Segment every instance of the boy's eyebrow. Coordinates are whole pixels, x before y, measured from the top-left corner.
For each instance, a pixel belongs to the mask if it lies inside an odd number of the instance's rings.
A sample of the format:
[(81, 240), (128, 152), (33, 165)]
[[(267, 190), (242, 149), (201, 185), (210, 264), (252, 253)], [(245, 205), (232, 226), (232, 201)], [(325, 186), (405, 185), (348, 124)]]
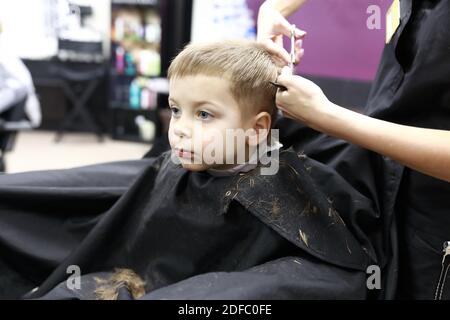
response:
[[(208, 104), (213, 105), (217, 107), (221, 107), (215, 103), (211, 101), (205, 100), (201, 100), (199, 101), (195, 101), (193, 104), (194, 107), (197, 107), (201, 105)], [(176, 100), (170, 97), (169, 96), (169, 101), (174, 103), (178, 105), (178, 104)]]
[(194, 103), (194, 106), (197, 107), (201, 105), (208, 104), (213, 105), (217, 107), (218, 107), (220, 106), (215, 103), (211, 101), (205, 100), (200, 100), (202, 101), (198, 101)]
[(179, 104), (174, 100), (176, 99), (174, 99), (169, 96), (168, 101), (170, 102), (174, 102), (175, 104)]

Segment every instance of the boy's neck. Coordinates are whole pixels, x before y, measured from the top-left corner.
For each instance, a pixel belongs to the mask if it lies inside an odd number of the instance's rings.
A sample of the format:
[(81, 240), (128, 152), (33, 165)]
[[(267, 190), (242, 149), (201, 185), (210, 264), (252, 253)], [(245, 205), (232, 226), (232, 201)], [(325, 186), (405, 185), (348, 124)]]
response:
[[(258, 166), (259, 162), (259, 156), (263, 154), (267, 154), (269, 152), (280, 149), (283, 145), (277, 140), (273, 140), (269, 145), (263, 143), (263, 146), (259, 145), (257, 149), (256, 147), (253, 152), (246, 152), (246, 159), (245, 163), (239, 164), (226, 164), (221, 166), (208, 169), (207, 172), (215, 176), (224, 176), (235, 175), (235, 174), (248, 172), (254, 169)], [(266, 149), (263, 151), (259, 151), (260, 146)]]

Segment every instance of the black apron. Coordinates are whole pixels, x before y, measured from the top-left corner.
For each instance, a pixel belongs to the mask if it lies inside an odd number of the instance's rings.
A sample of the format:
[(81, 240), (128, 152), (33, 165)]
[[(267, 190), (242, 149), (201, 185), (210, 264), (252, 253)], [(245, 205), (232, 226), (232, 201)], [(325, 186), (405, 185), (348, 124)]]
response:
[[(374, 232), (376, 247), (382, 269), (383, 286), (377, 296), (381, 298), (402, 298), (433, 299), (441, 268), (443, 242), (450, 239), (450, 183), (432, 178), (405, 167), (388, 158), (349, 144), (341, 140), (326, 136), (287, 119), (280, 119), (278, 125), (281, 129), (281, 142), (286, 146), (293, 145), (296, 150), (305, 152), (308, 156), (334, 168), (349, 182), (369, 198), (373, 199), (382, 214), (379, 220), (380, 228)], [(372, 117), (400, 124), (437, 129), (450, 130), (450, 0), (418, 1), (402, 0), (401, 5), (401, 23), (391, 41), (385, 46), (380, 65), (364, 113)], [(448, 291), (442, 296), (449, 298)]]

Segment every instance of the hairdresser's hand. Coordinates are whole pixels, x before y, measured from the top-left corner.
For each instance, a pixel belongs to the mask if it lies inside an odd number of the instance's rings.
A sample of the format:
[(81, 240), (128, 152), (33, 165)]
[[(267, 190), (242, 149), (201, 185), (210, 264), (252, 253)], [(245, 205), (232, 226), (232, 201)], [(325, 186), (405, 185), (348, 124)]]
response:
[(311, 81), (299, 76), (293, 75), (288, 67), (284, 67), (277, 80), (278, 83), (286, 87), (286, 91), (278, 90), (276, 97), (276, 105), (282, 112), (284, 116), (303, 122), (309, 126), (316, 128), (320, 125), (320, 119), (329, 114), (333, 109), (333, 105), (327, 98), (321, 89), (321, 88)]
[[(258, 20), (257, 24), (258, 28), (257, 41), (260, 43), (271, 53), (277, 64), (284, 66), (290, 62), (290, 56), (283, 46), (283, 35), (289, 37), (291, 34), (291, 25), (275, 7), (268, 1), (264, 2), (259, 9)], [(295, 41), (296, 63), (297, 65), (299, 63), (301, 58), (304, 54), (304, 49), (302, 49), (302, 40), (305, 36), (306, 32), (297, 28), (296, 27), (295, 32), (296, 43)]]

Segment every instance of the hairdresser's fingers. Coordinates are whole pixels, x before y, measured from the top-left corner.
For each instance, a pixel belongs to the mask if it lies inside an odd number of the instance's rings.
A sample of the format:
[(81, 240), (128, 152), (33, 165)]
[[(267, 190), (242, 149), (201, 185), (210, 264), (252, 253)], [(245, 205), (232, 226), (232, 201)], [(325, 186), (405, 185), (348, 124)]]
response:
[(283, 67), (283, 68), (280, 74), (277, 79), (277, 83), (278, 83), (284, 86), (288, 89), (295, 88), (299, 89), (304, 88), (309, 88), (312, 86), (316, 86), (313, 82), (307, 79), (297, 75), (292, 75), (292, 73), (289, 67)]
[(283, 16), (282, 18), (278, 20), (274, 27), (274, 30), (288, 37), (292, 36), (291, 35), (292, 26)]
[[(281, 71), (277, 79), (277, 81), (279, 84), (283, 84), (289, 82), (289, 80), (292, 76), (292, 71), (290, 67), (286, 66), (284, 66)], [(285, 83), (283, 83), (279, 81), (283, 81)]]
[(284, 62), (284, 65), (290, 62), (290, 56), (288, 52), (281, 46), (276, 43), (272, 40), (268, 39), (264, 40), (260, 42), (269, 53), (275, 58)]
[(298, 39), (304, 39), (306, 37), (307, 33), (307, 32), (298, 28), (296, 28), (295, 31), (295, 38)]
[(296, 54), (296, 64), (299, 64), (304, 55), (305, 51), (303, 48), (299, 50)]
[(300, 40), (296, 40), (295, 45), (295, 49), (296, 57), (295, 64), (299, 64), (301, 60), (301, 59), (304, 55), (305, 50), (302, 48), (303, 42), (303, 41), (301, 38)]
[[(303, 40), (307, 33), (304, 31), (297, 28), (295, 28), (294, 34), (295, 40), (296, 38), (295, 45), (295, 49), (296, 55), (295, 60), (295, 64), (299, 64), (300, 60), (304, 53), (304, 51), (302, 48), (302, 44)], [(290, 38), (291, 34), (292, 25), (285, 19), (281, 19), (275, 28), (276, 31)], [(286, 63), (290, 63), (290, 55), (289, 55), (285, 57), (287, 58)], [(278, 39), (280, 40), (280, 47), (283, 47), (283, 43), (282, 39)], [(287, 51), (283, 49), (286, 53), (287, 53)]]
[[(277, 22), (274, 27), (274, 30), (279, 33), (289, 37), (291, 36), (292, 26), (284, 17), (281, 17)], [(298, 28), (294, 28), (294, 37), (297, 39), (302, 39), (306, 36), (307, 32)]]
[(286, 65), (286, 64), (285, 60), (273, 55), (272, 54), (272, 58), (274, 62), (278, 67), (282, 67)]
[[(285, 54), (283, 57), (272, 55), (272, 58), (275, 59), (277, 66), (282, 67), (287, 65), (286, 58)], [(281, 48), (286, 52), (285, 48), (284, 50), (283, 36), (281, 35), (279, 35), (272, 38), (272, 39), (275, 45), (276, 45), (280, 48)]]

